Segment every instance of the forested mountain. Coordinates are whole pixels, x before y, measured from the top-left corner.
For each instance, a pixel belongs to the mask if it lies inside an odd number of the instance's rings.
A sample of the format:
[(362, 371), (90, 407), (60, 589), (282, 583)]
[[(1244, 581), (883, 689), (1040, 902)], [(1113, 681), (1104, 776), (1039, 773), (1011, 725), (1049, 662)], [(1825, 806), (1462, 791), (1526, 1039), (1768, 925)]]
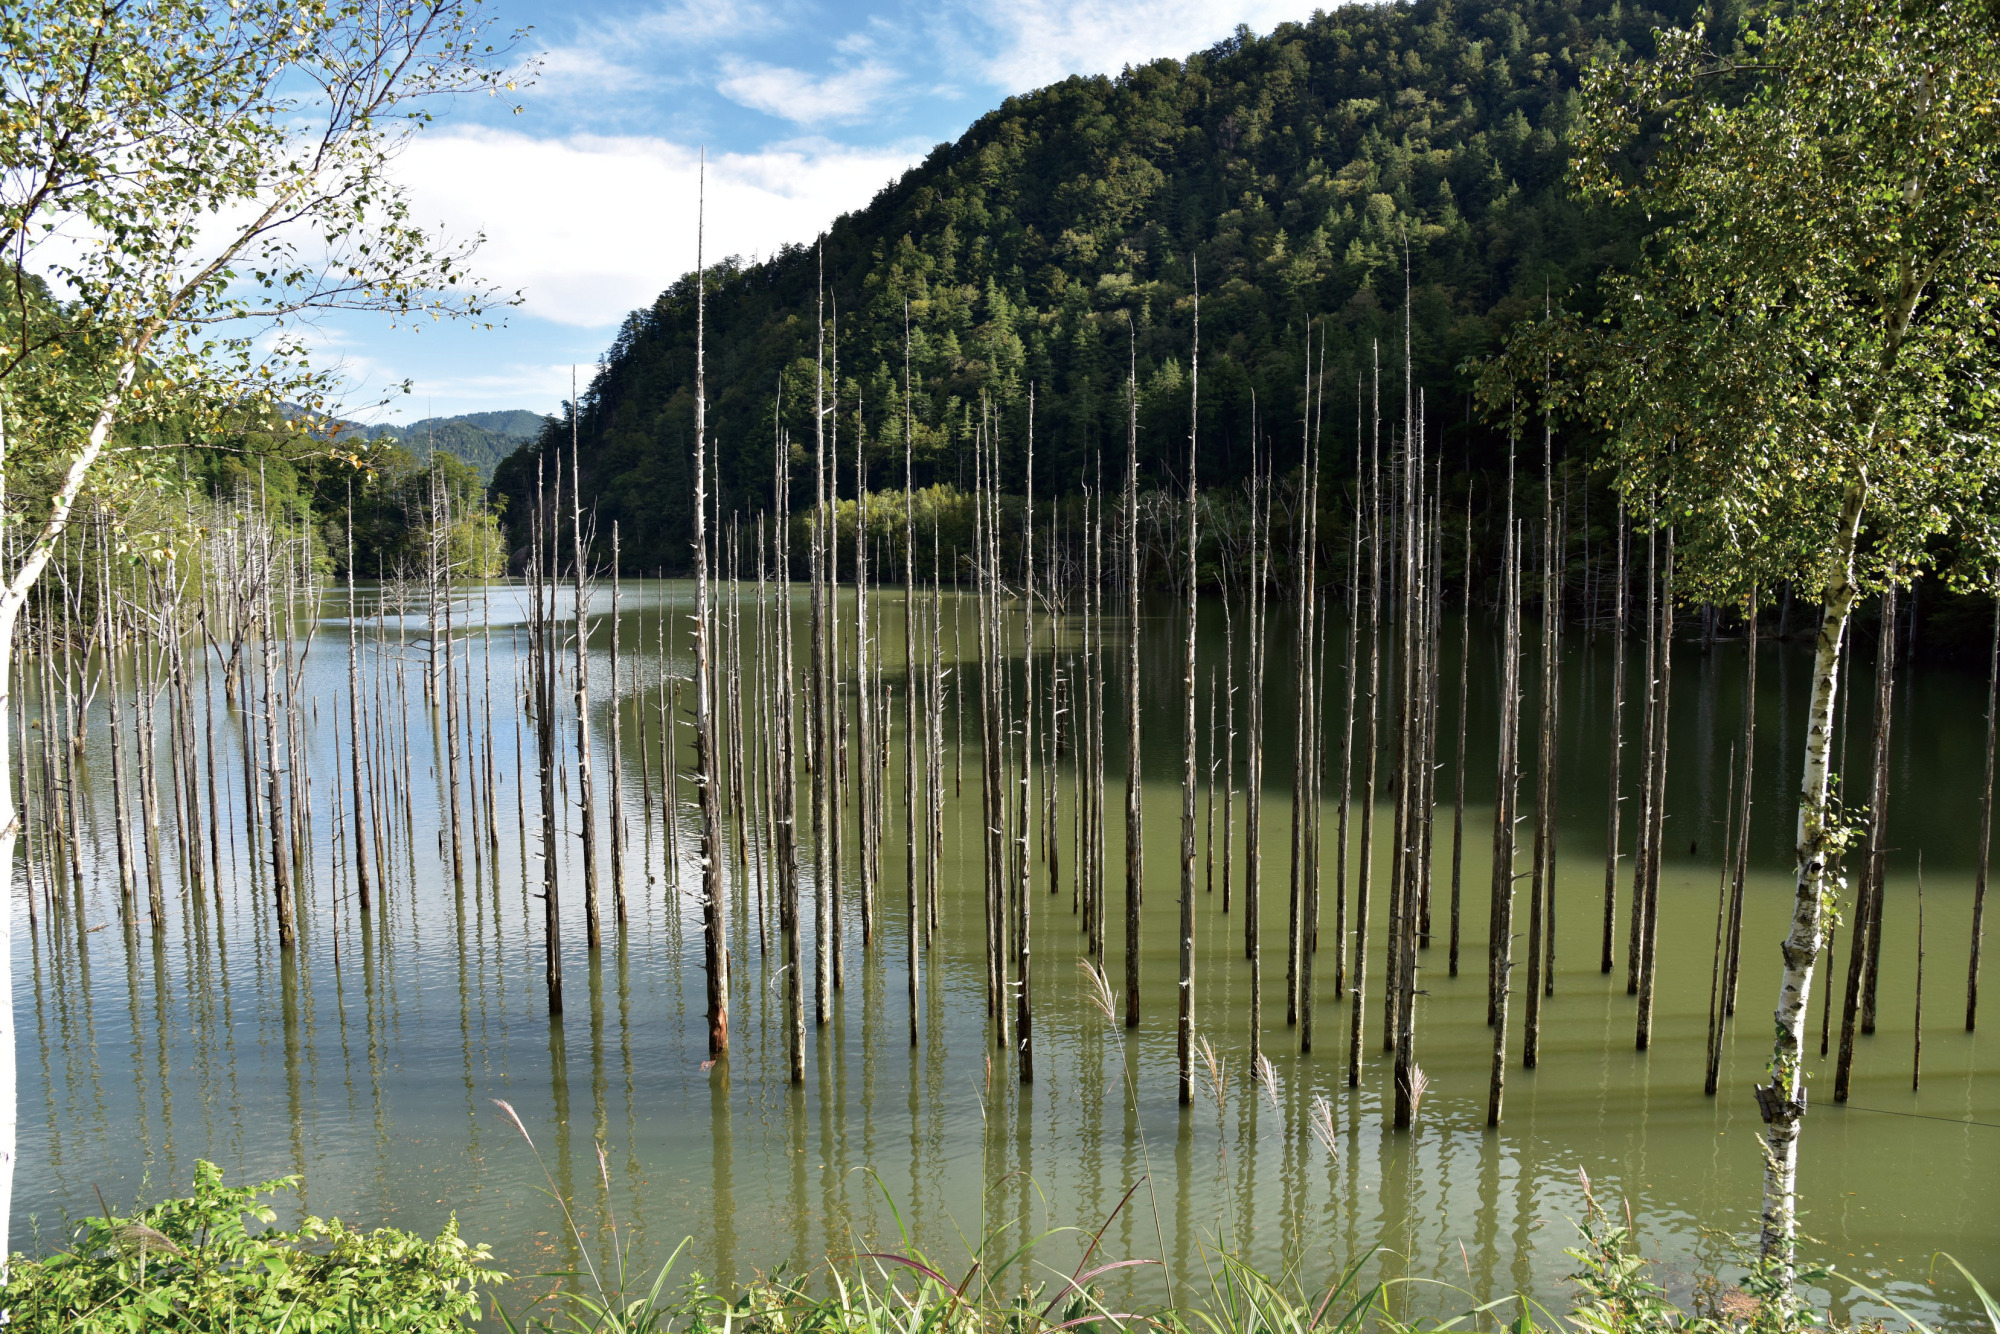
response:
[(483, 477), (490, 477), (496, 465), (522, 444), (538, 436), (546, 420), (538, 414), (522, 410), (466, 413), (458, 416), (428, 418), (403, 426), (380, 426), (368, 428), (374, 435), (385, 435), (397, 441), (419, 459), (427, 459), (433, 448), (448, 452), (474, 467)]
[[(829, 361), (837, 354), (841, 493), (853, 494), (853, 441), (862, 433), (871, 486), (901, 486), (905, 310), (919, 483), (971, 481), (969, 439), (985, 401), (997, 416), (1010, 489), (1019, 490), (1033, 385), (1037, 492), (1064, 493), (1092, 480), (1101, 449), (1107, 485), (1123, 474), (1128, 359), (1137, 365), (1142, 464), (1157, 483), (1184, 469), (1196, 290), (1200, 294), (1200, 478), (1212, 486), (1245, 475), (1253, 420), (1281, 469), (1297, 457), (1308, 326), (1323, 329), (1331, 439), (1349, 440), (1357, 386), (1379, 338), (1385, 418), (1400, 415), (1407, 257), (1414, 364), (1432, 425), (1456, 453), (1468, 414), (1464, 363), (1491, 350), (1506, 329), (1552, 296), (1588, 307), (1593, 276), (1635, 249), (1636, 220), (1587, 212), (1564, 191), (1564, 136), (1579, 75), (1591, 60), (1649, 50), (1654, 27), (1694, 20), (1696, 5), (1605, 0), (1426, 0), (1353, 6), (1110, 77), (1076, 77), (1008, 101), (831, 228), (821, 245), (798, 245), (754, 266), (725, 260), (707, 275), (708, 388), (723, 510), (755, 511), (771, 502), (775, 430), (791, 438), (793, 485), (810, 484), (817, 294), (823, 289)], [(695, 279), (690, 275), (628, 318), (582, 402), (579, 426), (585, 495), (597, 501), (600, 535), (619, 522), (628, 567), (682, 569), (690, 558)], [(523, 499), (534, 474), (532, 442), (496, 470), (495, 490)], [(1476, 428), (1462, 444), (1490, 462), (1493, 436)], [(551, 419), (544, 438), (568, 444), (569, 422)]]

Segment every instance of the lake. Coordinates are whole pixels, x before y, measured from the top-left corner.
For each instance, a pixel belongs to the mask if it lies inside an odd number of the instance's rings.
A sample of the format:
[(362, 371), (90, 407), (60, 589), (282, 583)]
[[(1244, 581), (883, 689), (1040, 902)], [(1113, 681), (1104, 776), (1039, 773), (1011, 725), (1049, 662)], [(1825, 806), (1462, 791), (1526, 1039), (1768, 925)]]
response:
[[(475, 792), (491, 762), (493, 828), (470, 815), (464, 884), (449, 869), (442, 711), (424, 703), (425, 618), (383, 588), (327, 589), (292, 699), (313, 815), (296, 950), (279, 951), (268, 875), (249, 830), (241, 728), (262, 729), (261, 695), (231, 708), (217, 670), (192, 696), (212, 703), (222, 877), (193, 891), (169, 846), (164, 930), (143, 921), (120, 924), (106, 691), (93, 702), (81, 793), (82, 877), (31, 925), (17, 893), (14, 967), (22, 1116), (12, 1235), (23, 1250), (60, 1244), (69, 1218), (185, 1190), (198, 1157), (220, 1162), (232, 1182), (300, 1174), (295, 1211), (432, 1232), (451, 1215), (515, 1274), (580, 1267), (552, 1189), (570, 1201), (593, 1259), (608, 1258), (612, 1218), (642, 1264), (691, 1239), (680, 1265), (728, 1283), (853, 1252), (919, 1246), (950, 1273), (1034, 1237), (1010, 1284), (1072, 1270), (1086, 1234), (1107, 1222), (1105, 1257), (1164, 1261), (1121, 1273), (1137, 1298), (1161, 1299), (1228, 1249), (1316, 1284), (1355, 1261), (1371, 1276), (1431, 1279), (1391, 1290), (1398, 1310), (1444, 1314), (1519, 1291), (1559, 1308), (1585, 1194), (1631, 1213), (1660, 1280), (1678, 1298), (1754, 1239), (1761, 1173), (1753, 1084), (1763, 1077), (1785, 923), (1809, 645), (1763, 644), (1740, 1008), (1726, 1036), (1718, 1096), (1702, 1094), (1723, 821), (1742, 706), (1744, 645), (1685, 636), (1676, 647), (1655, 1032), (1639, 1053), (1623, 957), (1630, 860), (1620, 866), (1617, 968), (1599, 973), (1612, 663), (1609, 636), (1570, 628), (1558, 755), (1556, 976), (1535, 1071), (1521, 1069), (1517, 995), (1504, 1125), (1487, 1130), (1486, 938), (1495, 760), (1496, 631), (1472, 627), (1460, 975), (1449, 976), (1442, 901), (1420, 963), (1416, 1051), (1431, 1082), (1411, 1131), (1385, 1126), (1389, 1071), (1379, 1032), (1385, 838), (1378, 835), (1364, 1077), (1346, 1087), (1348, 1006), (1330, 980), (1344, 627), (1328, 632), (1318, 1050), (1303, 1056), (1283, 1008), (1294, 723), (1289, 611), (1275, 604), (1264, 783), (1264, 1045), (1277, 1079), (1251, 1080), (1243, 922), (1242, 637), (1227, 913), (1222, 793), (1208, 819), (1204, 740), (1194, 1008), (1222, 1071), (1183, 1109), (1175, 1098), (1183, 626), (1164, 601), (1141, 624), (1146, 894), (1140, 1026), (1126, 1031), (1089, 1002), (1073, 900), (1075, 748), (1059, 757), (1058, 884), (1034, 869), (1036, 1080), (1023, 1086), (986, 1016), (977, 711), (954, 712), (977, 679), (972, 597), (946, 591), (942, 931), (923, 956), (918, 1044), (909, 1045), (904, 958), (901, 592), (873, 593), (892, 694), (880, 931), (864, 950), (856, 908), (854, 801), (844, 846), (843, 979), (826, 1026), (808, 1025), (805, 1082), (788, 1080), (780, 948), (757, 868), (727, 867), (734, 1002), (731, 1052), (708, 1067), (691, 728), (675, 724), (679, 777), (669, 806), (658, 788), (662, 676), (687, 677), (691, 584), (627, 580), (620, 613), (626, 923), (613, 922), (606, 876), (604, 947), (585, 949), (574, 772), (562, 778), (565, 1015), (551, 1022), (543, 993), (540, 820), (521, 682), (523, 591), (514, 583), (458, 589), (456, 668), (469, 688)], [(1801, 1161), (1803, 1253), (1959, 1328), (1979, 1309), (1945, 1250), (1993, 1286), (2000, 1269), (2000, 1047), (1961, 1020), (1985, 737), (1985, 680), (1919, 663), (1897, 681), (1879, 1031), (1860, 1040), (1851, 1100), (1835, 1104), (1830, 1060), (1815, 1059)], [(359, 636), (371, 759), (388, 857), (372, 921), (360, 914), (342, 833), (350, 817), (348, 635)], [(1123, 620), (1107, 621), (1108, 978), (1123, 987)], [(593, 601), (591, 712), (600, 850), (609, 843), (610, 592)], [(1445, 626), (1435, 894), (1449, 888), (1459, 626)], [(1923, 1085), (1911, 1090), (1919, 857), (1926, 937)], [(1225, 651), (1222, 603), (1202, 606), (1199, 718)], [(1871, 648), (1848, 676), (1857, 776), (1868, 746)], [(1882, 1309), (1838, 1277), (1815, 1289), (1844, 1317)], [(1533, 808), (1533, 652), (1524, 707), (1522, 811)], [(1639, 708), (1627, 700), (1624, 793), (1637, 803)], [(1331, 1146), (1308, 1129), (1316, 1097), (1331, 1109)], [(1811, 1009), (1816, 1037), (1830, 979), (1820, 969)], [(810, 897), (810, 827), (801, 801), (801, 859)], [(533, 1150), (494, 1106), (517, 1108)], [(515, 1307), (552, 1283), (507, 1288)]]

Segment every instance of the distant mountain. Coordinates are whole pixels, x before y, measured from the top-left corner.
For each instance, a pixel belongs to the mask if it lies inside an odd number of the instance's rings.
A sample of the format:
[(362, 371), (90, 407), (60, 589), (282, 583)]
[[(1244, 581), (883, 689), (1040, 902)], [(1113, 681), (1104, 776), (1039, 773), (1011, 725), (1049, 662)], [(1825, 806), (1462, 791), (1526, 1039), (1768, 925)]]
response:
[(546, 419), (524, 409), (463, 414), (423, 419), (405, 426), (385, 425), (364, 428), (372, 438), (387, 436), (395, 440), (420, 459), (427, 459), (433, 447), (445, 451), (474, 466), (483, 478), (490, 478), (496, 464), (523, 443), (538, 436)]

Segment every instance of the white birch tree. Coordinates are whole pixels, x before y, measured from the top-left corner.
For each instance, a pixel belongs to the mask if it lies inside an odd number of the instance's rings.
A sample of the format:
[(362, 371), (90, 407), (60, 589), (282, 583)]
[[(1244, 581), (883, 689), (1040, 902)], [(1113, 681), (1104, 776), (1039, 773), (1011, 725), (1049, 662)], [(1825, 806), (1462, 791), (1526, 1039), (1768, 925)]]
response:
[(1566, 318), (1522, 329), (1486, 385), (1496, 402), (1509, 384), (1539, 379), (1546, 355), (1560, 368), (1551, 407), (1601, 427), (1627, 505), (1677, 533), (1676, 594), (1719, 603), (1786, 579), (1821, 606), (1796, 818), (1796, 890), (1781, 961), (1769, 1077), (1754, 1090), (1765, 1125), (1761, 1252), (1789, 1290), (1794, 1250), (1798, 1147), (1807, 1104), (1803, 1034), (1814, 971), (1843, 888), (1835, 865), (1844, 840), (1829, 767), (1842, 639), (1859, 598), (1957, 555), (1953, 574), (1985, 564), (2000, 485), (2000, 458), (1988, 427), (2000, 357), (1995, 322), (2000, 240), (2000, 29), (1979, 0), (1809, 0), (1721, 52), (1701, 29), (1658, 32), (1652, 59), (1597, 68), (1585, 81), (1575, 142), (1574, 181), (1586, 197), (1609, 208), (1641, 208), (1655, 224), (1634, 263), (1603, 278), (1601, 319)]

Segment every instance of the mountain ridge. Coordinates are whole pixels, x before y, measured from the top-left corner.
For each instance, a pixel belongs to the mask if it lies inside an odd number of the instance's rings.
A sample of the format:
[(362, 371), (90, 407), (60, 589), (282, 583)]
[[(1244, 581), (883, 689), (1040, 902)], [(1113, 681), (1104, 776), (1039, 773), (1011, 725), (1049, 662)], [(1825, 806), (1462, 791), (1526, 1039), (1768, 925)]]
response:
[(496, 465), (524, 442), (534, 439), (544, 429), (545, 416), (524, 410), (493, 410), (427, 418), (404, 425), (389, 423), (366, 423), (344, 420), (335, 423), (337, 430), (371, 440), (389, 438), (421, 460), (427, 460), (433, 448), (443, 449), (476, 468), (482, 480), (489, 480)]
[[(770, 504), (774, 430), (792, 440), (791, 486), (808, 480), (820, 292), (839, 365), (835, 411), (841, 494), (853, 494), (853, 440), (861, 438), (872, 486), (902, 483), (904, 312), (909, 311), (910, 409), (917, 483), (970, 483), (971, 446), (983, 423), (998, 431), (1003, 485), (1022, 485), (1032, 385), (1037, 490), (1060, 494), (1123, 474), (1127, 368), (1138, 375), (1141, 468), (1152, 486), (1185, 471), (1189, 368), (1198, 295), (1202, 337), (1198, 472), (1207, 485), (1244, 476), (1252, 427), (1280, 470), (1296, 463), (1308, 328), (1341, 440), (1380, 343), (1389, 421), (1400, 415), (1406, 255), (1411, 359), (1432, 427), (1454, 456), (1490, 466), (1505, 440), (1466, 422), (1464, 366), (1555, 292), (1589, 307), (1593, 275), (1633, 253), (1640, 221), (1584, 209), (1563, 185), (1569, 102), (1588, 61), (1649, 50), (1654, 27), (1688, 22), (1692, 3), (1623, 4), (1620, 0), (1421, 0), (1385, 6), (1352, 6), (1111, 76), (1074, 77), (1007, 100), (830, 228), (816, 247), (792, 246), (753, 266), (726, 259), (705, 275), (710, 409), (719, 505), (749, 513)], [(583, 399), (577, 425), (585, 495), (596, 498), (601, 535), (617, 520), (632, 568), (685, 568), (691, 535), (695, 278), (690, 274), (626, 320)], [(569, 440), (566, 414), (496, 467), (493, 487), (524, 517), (535, 450)]]

